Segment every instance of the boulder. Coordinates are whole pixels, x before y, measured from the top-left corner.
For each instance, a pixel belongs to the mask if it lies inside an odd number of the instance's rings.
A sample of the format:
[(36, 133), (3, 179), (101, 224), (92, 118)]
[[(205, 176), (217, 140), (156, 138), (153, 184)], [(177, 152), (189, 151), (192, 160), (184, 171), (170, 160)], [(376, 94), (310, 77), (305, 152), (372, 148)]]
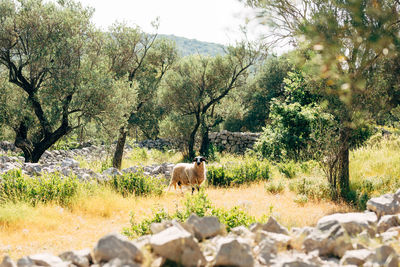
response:
[(320, 219), (317, 224), (317, 227), (322, 224), (329, 224), (335, 222), (339, 223), (346, 230), (349, 235), (353, 236), (365, 230), (369, 232), (374, 232), (373, 228), (377, 222), (378, 218), (374, 212), (367, 212), (363, 213), (338, 213), (326, 216)]
[(362, 266), (373, 254), (373, 252), (367, 249), (361, 249), (357, 250), (350, 250), (346, 251), (343, 257), (341, 258), (340, 263), (342, 265), (353, 265)]
[(395, 250), (390, 246), (387, 245), (383, 245), (375, 249), (375, 253), (372, 257), (372, 263), (376, 263), (380, 266), (391, 267), (398, 267), (399, 262), (398, 261), (398, 255), (397, 255)]
[(47, 253), (42, 253), (44, 254), (37, 254), (29, 256), (28, 255), (28, 259), (35, 265), (42, 266), (68, 266), (68, 263), (64, 263), (61, 258)]
[(265, 240), (269, 240), (269, 243), (273, 244), (277, 251), (281, 251), (286, 250), (289, 246), (292, 239), (291, 237), (287, 235), (270, 232), (264, 231), (258, 231), (255, 239), (257, 244)]
[(194, 232), (195, 236), (198, 240), (202, 240), (208, 238), (213, 237), (220, 234), (223, 234), (225, 230), (225, 226), (220, 223), (217, 217), (214, 216), (210, 216), (200, 217), (195, 214), (192, 214), (188, 219), (186, 223), (187, 224), (191, 226)]
[(186, 266), (191, 266), (204, 265), (206, 261), (200, 249), (199, 245), (191, 234), (182, 227), (177, 226), (179, 225), (174, 225), (150, 237), (150, 245), (154, 252), (159, 255), (172, 261)]
[(69, 261), (73, 264), (79, 267), (89, 267), (90, 265), (91, 257), (91, 253), (90, 249), (85, 249), (87, 250), (73, 251), (67, 251), (59, 255), (60, 258), (65, 261)]
[(112, 176), (118, 176), (123, 174), (117, 169), (112, 167), (110, 168), (109, 168), (103, 171), (102, 173), (103, 175)]
[(400, 226), (400, 219), (399, 215), (385, 215), (381, 217), (378, 223), (377, 228), (378, 233), (382, 233), (387, 231), (389, 228), (393, 227)]
[(351, 240), (343, 226), (336, 221), (329, 221), (324, 223), (320, 223), (316, 229), (308, 236), (304, 240), (303, 245), (303, 249), (307, 252), (317, 250), (320, 256), (325, 256), (332, 255), (336, 256), (340, 258), (344, 255), (347, 250), (353, 249), (351, 242)]
[(228, 237), (224, 238), (218, 239), (217, 253), (214, 264), (216, 266), (238, 266), (249, 267), (254, 266), (254, 260), (252, 255), (250, 245), (246, 244), (240, 242), (236, 239)]
[(110, 234), (100, 239), (97, 244), (93, 250), (93, 261), (96, 263), (107, 262), (113, 259), (117, 258), (121, 260), (126, 262), (130, 261), (135, 262), (133, 261), (141, 262), (143, 259), (143, 255), (141, 251), (135, 246), (133, 242), (129, 241), (126, 237), (118, 234)]
[(6, 256), (2, 259), (4, 260), (0, 263), (0, 267), (17, 267), (16, 263), (8, 256)]
[(367, 203), (367, 209), (376, 213), (379, 218), (385, 215), (390, 215), (400, 213), (400, 203), (397, 196), (396, 195), (396, 199), (393, 194), (386, 194), (379, 197), (373, 198), (371, 198)]
[(61, 166), (63, 168), (75, 168), (79, 167), (79, 162), (72, 158), (66, 158), (62, 161)]
[(289, 231), (284, 227), (281, 225), (271, 216), (268, 220), (266, 224), (262, 225), (262, 227), (261, 229), (265, 231), (277, 233), (282, 234), (289, 235)]

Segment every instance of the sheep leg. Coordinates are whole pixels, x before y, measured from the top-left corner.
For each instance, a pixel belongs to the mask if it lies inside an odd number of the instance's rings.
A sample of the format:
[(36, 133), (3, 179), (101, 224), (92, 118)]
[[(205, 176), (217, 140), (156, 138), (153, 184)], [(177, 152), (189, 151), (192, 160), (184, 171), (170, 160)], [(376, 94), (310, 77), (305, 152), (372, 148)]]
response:
[(200, 186), (199, 185), (196, 186), (199, 193), (200, 190)]
[(195, 189), (196, 188), (192, 187), (192, 196), (193, 194)]

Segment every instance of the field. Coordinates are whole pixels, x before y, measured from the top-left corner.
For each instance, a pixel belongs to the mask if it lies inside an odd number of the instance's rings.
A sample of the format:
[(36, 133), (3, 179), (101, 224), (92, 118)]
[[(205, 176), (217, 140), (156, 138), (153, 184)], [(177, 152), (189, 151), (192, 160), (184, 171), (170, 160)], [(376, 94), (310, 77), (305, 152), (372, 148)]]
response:
[[(258, 221), (263, 221), (271, 215), (288, 228), (314, 225), (322, 216), (337, 212), (346, 212), (362, 209), (367, 198), (383, 193), (395, 191), (400, 185), (398, 181), (400, 158), (397, 153), (400, 147), (398, 140), (383, 140), (353, 151), (351, 155), (351, 187), (354, 193), (354, 202), (332, 201), (326, 193), (327, 187), (323, 175), (316, 162), (275, 164), (269, 163), (268, 179), (245, 182), (238, 185), (219, 187), (209, 185), (204, 191), (214, 207), (226, 210), (236, 207)], [(64, 203), (57, 200), (39, 202), (34, 205), (26, 201), (6, 201), (3, 197), (0, 207), (0, 258), (7, 254), (16, 259), (22, 256), (43, 252), (55, 254), (72, 249), (92, 248), (99, 238), (110, 232), (122, 232), (124, 228), (130, 228), (132, 223), (139, 223), (153, 216), (155, 211), (162, 209), (170, 214), (184, 209), (190, 190), (185, 190), (185, 195), (173, 190), (166, 192), (166, 187), (162, 187), (163, 191), (156, 194), (150, 193), (136, 196), (132, 194), (124, 196), (114, 188), (102, 185), (87, 189), (79, 188), (70, 200)], [(141, 150), (134, 151), (128, 157), (124, 165), (137, 164), (145, 158), (147, 163), (166, 161), (165, 157), (156, 152), (148, 152), (145, 156)], [(230, 162), (243, 163), (255, 161), (253, 157), (241, 157), (230, 155), (218, 155), (217, 162), (209, 163), (209, 168), (226, 164)], [(173, 155), (171, 162), (180, 161), (180, 155)]]

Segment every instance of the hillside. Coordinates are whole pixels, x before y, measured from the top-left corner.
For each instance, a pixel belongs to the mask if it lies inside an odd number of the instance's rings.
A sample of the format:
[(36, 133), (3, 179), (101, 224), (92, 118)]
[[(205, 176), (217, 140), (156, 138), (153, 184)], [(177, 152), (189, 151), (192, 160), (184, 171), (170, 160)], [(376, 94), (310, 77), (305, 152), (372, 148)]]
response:
[(195, 54), (197, 54), (215, 56), (219, 54), (224, 54), (224, 46), (220, 44), (215, 43), (205, 42), (199, 41), (195, 39), (190, 39), (173, 35), (168, 35), (160, 34), (159, 36), (162, 38), (166, 38), (175, 41), (176, 44), (179, 51), (180, 56), (185, 56)]

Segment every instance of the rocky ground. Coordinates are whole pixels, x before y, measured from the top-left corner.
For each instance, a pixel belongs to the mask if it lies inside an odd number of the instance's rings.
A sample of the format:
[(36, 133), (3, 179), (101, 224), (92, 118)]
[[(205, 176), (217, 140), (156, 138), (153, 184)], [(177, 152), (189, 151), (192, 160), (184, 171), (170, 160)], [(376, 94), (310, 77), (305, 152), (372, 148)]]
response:
[(400, 204), (400, 189), (394, 194), (388, 194), (368, 201), (368, 211), (356, 213), (339, 213), (326, 216), (320, 219), (315, 227), (293, 228), (289, 230), (282, 226), (271, 216), (266, 224), (255, 223), (248, 228), (242, 226), (234, 228), (228, 234), (216, 217), (200, 217), (193, 215), (184, 223), (176, 221), (165, 221), (161, 223), (155, 223), (151, 225), (152, 234), (131, 241), (118, 234), (110, 234), (100, 239), (93, 249), (89, 249), (77, 251), (67, 251), (57, 256), (48, 254), (37, 254), (24, 257), (15, 262), (6, 256), (1, 263), (0, 267), (51, 266), (77, 266), (81, 267), (98, 266), (162, 266), (167, 263), (179, 263), (184, 266), (350, 266), (380, 266), (397, 267), (399, 262)]
[[(13, 144), (7, 142), (3, 142), (0, 145), (0, 154), (4, 155), (0, 157), (0, 175), (14, 169), (21, 169), (23, 173), (32, 176), (40, 176), (45, 173), (53, 173), (57, 172), (65, 176), (75, 175), (79, 179), (83, 181), (88, 181), (93, 179), (101, 181), (105, 180), (114, 175), (120, 175), (123, 173), (132, 173), (142, 169), (145, 175), (153, 176), (162, 175), (166, 177), (170, 177), (170, 172), (174, 165), (169, 163), (165, 163), (157, 165), (145, 166), (135, 166), (124, 169), (120, 171), (114, 168), (109, 168), (101, 173), (97, 173), (92, 170), (79, 167), (79, 162), (74, 158), (83, 158), (88, 161), (98, 160), (106, 157), (107, 152), (105, 146), (88, 145), (88, 146), (80, 149), (64, 150), (56, 150), (46, 151), (42, 156), (39, 163), (25, 163), (23, 157), (19, 156), (7, 156), (10, 152), (14, 153), (18, 151)], [(128, 152), (133, 148), (129, 146), (125, 146), (125, 151)], [(147, 142), (145, 145), (154, 146)], [(142, 143), (138, 146), (144, 146)], [(156, 140), (154, 144), (158, 144)]]

